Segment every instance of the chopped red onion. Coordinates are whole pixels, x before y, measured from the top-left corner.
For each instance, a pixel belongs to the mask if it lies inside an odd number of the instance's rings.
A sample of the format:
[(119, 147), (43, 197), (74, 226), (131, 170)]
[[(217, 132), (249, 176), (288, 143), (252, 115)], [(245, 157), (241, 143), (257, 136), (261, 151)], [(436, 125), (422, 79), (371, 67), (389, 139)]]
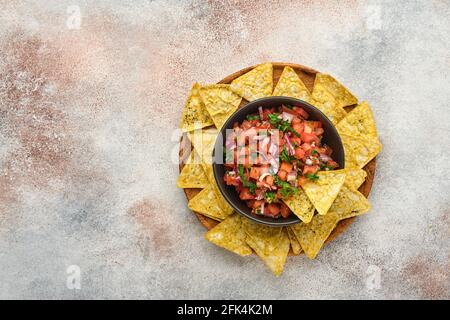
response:
[(286, 141), (288, 148), (287, 147), (288, 151), (288, 154), (291, 156), (295, 154), (295, 151), (293, 146), (290, 140), (288, 135), (286, 134), (285, 133), (284, 137)]
[(259, 115), (262, 122), (263, 119), (263, 110), (261, 106), (258, 107)]
[(260, 208), (261, 210), (261, 214), (264, 214), (265, 206), (265, 202), (263, 201)]
[(320, 154), (319, 156), (319, 160), (323, 162), (329, 162), (327, 161), (332, 160), (328, 155), (324, 154)]
[(259, 181), (263, 181), (266, 176), (270, 176), (271, 174), (267, 172), (267, 173), (262, 174), (259, 178)]
[(286, 112), (282, 112), (281, 117), (282, 115), (282, 119), (285, 121), (288, 121), (290, 124), (293, 119), (294, 115), (291, 114)]
[(293, 181), (295, 181), (297, 177), (297, 176), (296, 172), (292, 171), (290, 172), (289, 172), (287, 176), (287, 180), (288, 182)]

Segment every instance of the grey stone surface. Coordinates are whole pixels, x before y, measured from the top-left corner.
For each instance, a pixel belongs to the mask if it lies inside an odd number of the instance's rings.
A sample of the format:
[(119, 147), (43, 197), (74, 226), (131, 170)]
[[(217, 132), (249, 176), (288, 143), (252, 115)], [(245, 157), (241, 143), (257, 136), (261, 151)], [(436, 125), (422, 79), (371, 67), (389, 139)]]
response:
[[(261, 299), (310, 298), (394, 298), (450, 298), (449, 258), (450, 228), (450, 154), (450, 50), (450, 3), (444, 0), (420, 1), (255, 1), (0, 1), (0, 298), (65, 299), (114, 298), (241, 298)], [(342, 235), (323, 250), (314, 262), (302, 257), (289, 257), (284, 274), (276, 279), (256, 257), (241, 258), (212, 245), (203, 239), (204, 231), (188, 208), (183, 192), (175, 187), (177, 175), (175, 130), (188, 90), (193, 82), (212, 83), (241, 68), (265, 61), (287, 61), (303, 64), (332, 74), (348, 86), (360, 99), (369, 101), (375, 114), (383, 151), (379, 156), (376, 177), (370, 198), (373, 210), (359, 219)], [(81, 273), (81, 290), (70, 290), (67, 286), (67, 267), (78, 265)]]

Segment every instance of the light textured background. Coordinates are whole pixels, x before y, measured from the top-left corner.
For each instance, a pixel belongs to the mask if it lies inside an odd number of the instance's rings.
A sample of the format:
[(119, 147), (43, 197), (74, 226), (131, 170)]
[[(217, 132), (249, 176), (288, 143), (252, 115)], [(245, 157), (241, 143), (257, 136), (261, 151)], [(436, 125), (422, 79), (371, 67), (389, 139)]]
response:
[[(409, 1), (256, 1), (30, 1), (0, 1), (0, 298), (274, 298), (450, 298), (450, 198), (449, 194), (450, 146), (450, 4), (447, 0)], [(283, 275), (275, 279), (257, 257), (240, 258), (202, 240), (204, 231), (188, 208), (182, 190), (176, 189), (177, 165), (170, 160), (176, 153), (176, 129), (187, 92), (194, 81), (210, 84), (243, 67), (264, 61), (283, 61), (300, 63), (334, 75), (362, 99), (368, 100), (373, 107), (384, 150), (379, 156), (376, 178), (370, 198), (374, 210), (359, 219), (343, 235), (326, 247), (314, 262), (302, 257), (289, 257)], [(81, 267), (81, 290), (69, 290), (66, 286), (66, 269), (70, 264)], [(69, 5), (79, 5), (82, 20), (79, 30), (67, 27)], [(381, 278), (380, 286), (371, 286), (370, 281), (379, 269)]]

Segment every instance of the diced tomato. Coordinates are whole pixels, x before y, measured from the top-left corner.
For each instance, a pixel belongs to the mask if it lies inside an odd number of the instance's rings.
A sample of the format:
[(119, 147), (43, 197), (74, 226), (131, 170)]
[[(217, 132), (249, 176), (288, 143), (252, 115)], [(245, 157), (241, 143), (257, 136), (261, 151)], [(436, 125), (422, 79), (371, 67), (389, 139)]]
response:
[(330, 160), (328, 162), (327, 160), (327, 165), (331, 166), (334, 170), (336, 168), (340, 166), (335, 162), (336, 161)]
[(260, 208), (262, 204), (263, 202), (264, 204), (264, 200), (253, 200), (252, 207), (253, 208)]
[(263, 181), (258, 181), (260, 180), (256, 181), (257, 188), (264, 188), (265, 186), (265, 182)]
[(244, 130), (250, 129), (252, 126), (250, 121), (246, 120), (244, 120), (241, 125), (241, 128)]
[(269, 109), (263, 109), (263, 120), (268, 120), (268, 115), (274, 112), (276, 110), (273, 108)]
[(294, 156), (298, 159), (303, 159), (305, 155), (305, 152), (301, 147), (297, 147), (295, 150), (295, 152)]
[(282, 162), (281, 167), (280, 165), (280, 170), (283, 170), (287, 172), (288, 174), (291, 170), (292, 172), (292, 164), (291, 164), (287, 162)]
[(319, 142), (319, 138), (313, 133), (308, 133), (304, 132), (302, 133), (301, 134), (301, 140), (307, 143), (311, 143), (314, 142), (318, 143)]
[(271, 176), (266, 176), (265, 181), (268, 185), (273, 186), (274, 182), (274, 178)]
[(284, 181), (286, 180), (287, 176), (287, 172), (283, 170), (279, 170), (277, 174), (280, 179)]
[(318, 128), (322, 128), (322, 124), (321, 121), (306, 121), (306, 123), (310, 128), (314, 129)]
[(282, 106), (282, 110), (280, 111), (284, 112), (294, 115), (294, 116), (298, 114), (298, 112), (297, 114), (294, 110), (287, 107), (283, 105)]
[(313, 174), (317, 172), (319, 170), (319, 166), (318, 165), (308, 166), (305, 165), (302, 171), (302, 174), (305, 175), (309, 173)]
[(300, 118), (296, 117), (295, 116), (292, 120), (291, 125), (294, 125), (299, 124), (303, 122)]
[(231, 185), (238, 186), (240, 182), (238, 181), (236, 176), (231, 176), (227, 174), (227, 175), (224, 176), (224, 180), (227, 185)]
[(303, 118), (306, 119), (310, 118), (309, 117), (309, 115), (303, 108), (299, 107), (294, 107), (293, 110), (295, 112)]
[(283, 218), (287, 218), (291, 213), (291, 211), (288, 206), (283, 203), (280, 203), (280, 208), (281, 214)]
[(318, 136), (322, 135), (324, 132), (323, 128), (316, 128), (314, 131), (314, 133)]
[(258, 180), (260, 175), (260, 171), (259, 167), (252, 166), (250, 170), (250, 177), (256, 180)]
[(297, 180), (299, 185), (301, 186), (305, 185), (305, 184), (308, 180), (308, 179), (302, 176), (297, 179), (299, 180)]
[(255, 198), (255, 196), (250, 193), (248, 188), (242, 188), (242, 189), (239, 196), (240, 196), (240, 199), (245, 200), (250, 200)]
[(300, 146), (302, 142), (301, 138), (300, 137), (292, 136), (291, 138), (290, 136), (291, 143), (295, 146)]
[(276, 204), (271, 204), (267, 205), (267, 208), (270, 214), (270, 215), (275, 216), (279, 214), (280, 212), (280, 207)]
[(301, 147), (305, 152), (307, 154), (311, 152), (312, 148), (312, 146), (308, 143), (303, 143), (301, 146)]
[(293, 129), (299, 134), (301, 135), (304, 131), (305, 125), (304, 127), (304, 123), (300, 123), (292, 125)]

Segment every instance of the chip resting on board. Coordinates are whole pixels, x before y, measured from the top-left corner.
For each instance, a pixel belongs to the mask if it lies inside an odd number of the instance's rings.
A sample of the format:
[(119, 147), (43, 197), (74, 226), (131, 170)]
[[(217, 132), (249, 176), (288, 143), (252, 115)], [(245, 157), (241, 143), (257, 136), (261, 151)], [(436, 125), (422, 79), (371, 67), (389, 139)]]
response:
[(352, 217), (361, 215), (369, 211), (371, 207), (369, 202), (359, 191), (350, 189), (344, 185), (342, 188), (333, 204), (329, 210), (329, 212), (337, 213), (339, 220), (346, 219)]
[(224, 212), (221, 208), (219, 204), (216, 196), (210, 185), (202, 190), (188, 202), (188, 207), (192, 210), (215, 220), (221, 221), (231, 214), (233, 212)]
[(233, 212), (232, 208), (225, 199), (219, 189), (215, 180), (213, 170), (212, 164), (210, 164), (202, 163), (202, 167), (208, 180), (211, 187), (216, 196), (217, 202), (224, 213), (229, 215)]
[(356, 136), (360, 135), (364, 135), (377, 136), (377, 132), (375, 122), (372, 111), (368, 103), (364, 101), (356, 107), (350, 112), (337, 124), (336, 128), (340, 134), (346, 134)]
[(324, 171), (317, 172), (318, 179), (314, 181), (309, 181), (305, 183), (302, 187), (309, 199), (312, 203), (320, 215), (326, 215), (328, 211), (339, 192), (341, 188), (344, 183), (346, 174), (344, 169), (340, 170)]
[(217, 245), (235, 253), (242, 256), (250, 255), (252, 253), (252, 249), (247, 245), (246, 240), (246, 235), (244, 230), (242, 226), (241, 215), (234, 213), (226, 218), (220, 223), (212, 229), (205, 234), (205, 238), (209, 241)]
[(343, 107), (353, 105), (358, 103), (358, 99), (344, 86), (334, 78), (330, 75), (321, 73), (317, 73), (315, 78), (314, 87), (319, 86), (324, 89), (333, 96), (338, 106)]
[(253, 222), (247, 218), (242, 218), (243, 227), (248, 238), (252, 239), (255, 245), (257, 245), (261, 250), (265, 252), (269, 252), (275, 249), (278, 245), (282, 236), (281, 232), (283, 227), (271, 227), (254, 222)]
[(340, 134), (341, 139), (344, 147), (345, 153), (345, 162), (346, 166), (351, 167), (355, 167), (362, 168), (380, 152), (382, 148), (382, 146), (377, 137), (366, 135), (355, 136), (351, 136), (346, 134)]
[(290, 226), (286, 227), (292, 250), (292, 252), (296, 255), (300, 254), (302, 251), (302, 249), (294, 233), (291, 229)]
[(247, 243), (264, 262), (267, 265), (274, 275), (278, 276), (282, 273), (290, 247), (290, 243), (288, 235), (286, 230), (281, 230), (280, 234), (279, 241), (274, 249), (269, 251), (261, 249), (259, 245), (251, 238), (247, 237), (246, 240)]
[(350, 189), (357, 190), (364, 182), (367, 176), (367, 172), (365, 170), (355, 167), (346, 167), (345, 169), (346, 175), (344, 185), (350, 188)]
[(267, 97), (272, 95), (273, 87), (273, 67), (271, 63), (266, 63), (256, 66), (255, 68), (241, 76), (231, 82), (231, 90), (248, 101), (252, 101), (260, 98)]
[(214, 84), (210, 85), (204, 86), (200, 88), (200, 95), (205, 105), (206, 109), (214, 122), (214, 123), (219, 130), (228, 118), (236, 111), (241, 102), (242, 98), (236, 94), (230, 89), (230, 85), (224, 84)]
[(193, 149), (190, 155), (187, 162), (184, 166), (178, 178), (177, 183), (177, 187), (182, 188), (204, 188), (209, 185), (208, 180), (200, 163), (195, 163), (195, 152)]
[(180, 121), (180, 127), (184, 133), (192, 130), (201, 128), (209, 126), (214, 124), (214, 123), (206, 109), (204, 104), (199, 94), (200, 85), (196, 82), (192, 87), (185, 105), (183, 110), (182, 117)]
[(309, 224), (302, 223), (291, 226), (291, 230), (293, 231), (303, 250), (308, 258), (313, 259), (316, 257), (320, 250), (331, 233), (336, 226), (339, 219), (338, 218), (337, 214), (333, 212), (330, 212), (326, 215), (315, 215)]
[(315, 85), (313, 89), (312, 96), (310, 103), (312, 104), (325, 114), (330, 120), (333, 124), (337, 124), (340, 121), (346, 116), (347, 112), (340, 106), (338, 104), (334, 97), (320, 85)]
[(214, 127), (210, 127), (210, 128), (192, 131), (188, 133), (188, 137), (196, 152), (200, 155), (200, 159), (195, 158), (195, 163), (212, 163), (212, 153), (218, 134), (218, 130)]
[(273, 92), (272, 96), (284, 96), (291, 97), (303, 100), (309, 102), (311, 98), (311, 94), (297, 74), (290, 66), (286, 66), (283, 71), (277, 84)]
[(313, 216), (315, 211), (315, 207), (309, 199), (306, 194), (302, 189), (298, 189), (297, 193), (288, 198), (283, 200), (283, 201), (292, 211), (295, 215), (305, 223), (309, 223)]

